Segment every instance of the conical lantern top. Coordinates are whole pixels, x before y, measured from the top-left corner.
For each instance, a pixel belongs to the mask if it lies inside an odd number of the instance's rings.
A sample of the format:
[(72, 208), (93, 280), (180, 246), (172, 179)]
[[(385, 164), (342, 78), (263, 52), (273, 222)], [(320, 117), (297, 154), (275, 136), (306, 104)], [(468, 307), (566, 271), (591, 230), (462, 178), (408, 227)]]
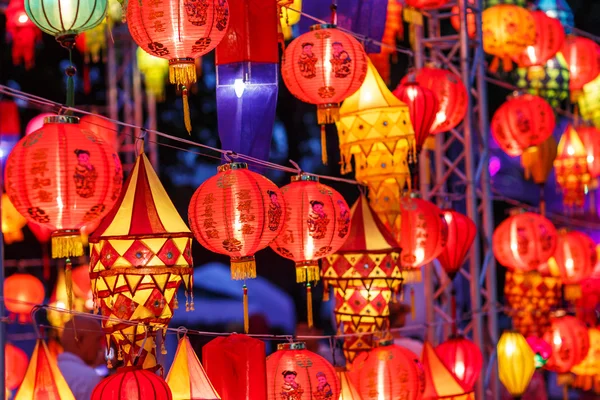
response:
[(443, 398), (463, 395), (471, 390), (462, 386), (440, 359), (435, 350), (430, 343), (425, 342), (423, 349), (422, 360), (423, 366), (425, 373), (425, 390), (422, 398)]

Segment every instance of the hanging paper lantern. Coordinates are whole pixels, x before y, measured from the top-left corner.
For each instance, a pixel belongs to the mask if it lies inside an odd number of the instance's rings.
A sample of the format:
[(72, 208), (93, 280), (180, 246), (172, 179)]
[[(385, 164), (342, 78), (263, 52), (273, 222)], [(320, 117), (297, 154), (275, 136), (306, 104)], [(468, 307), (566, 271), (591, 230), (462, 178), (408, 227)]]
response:
[(600, 177), (600, 130), (594, 127), (588, 126), (578, 126), (577, 132), (585, 148), (587, 155), (587, 161), (589, 173), (593, 179)]
[(557, 154), (554, 165), (557, 184), (561, 187), (563, 195), (563, 204), (568, 207), (583, 207), (586, 193), (591, 182), (591, 177), (588, 166), (587, 152), (583, 142), (574, 128), (568, 124), (563, 134), (558, 145)]
[(26, 353), (18, 347), (13, 345), (10, 343), (6, 343), (5, 348), (5, 383), (8, 390), (13, 390), (19, 387), (25, 376), (28, 366), (29, 360)]
[[(476, 34), (476, 18), (471, 9), (467, 7), (467, 29), (469, 38), (474, 38)], [(453, 7), (451, 11), (453, 15), (451, 16), (450, 20), (451, 24), (456, 31), (460, 31), (462, 23), (460, 16), (460, 11), (458, 5)], [(475, 6), (475, 0), (468, 0), (468, 5), (472, 7)]]
[(391, 66), (390, 61), (397, 58), (395, 49), (397, 40), (402, 38), (404, 33), (402, 14), (402, 5), (395, 0), (388, 0), (384, 33), (381, 40), (382, 44), (379, 53), (374, 53), (368, 54), (370, 60), (386, 84), (390, 84), (391, 72)]
[(570, 90), (576, 93), (582, 89), (585, 84), (595, 79), (600, 74), (600, 46), (590, 39), (576, 36), (568, 36), (565, 40), (562, 47), (561, 52), (565, 59), (570, 71)]
[(336, 370), (338, 378), (340, 382), (340, 395), (339, 400), (363, 400), (360, 394), (351, 380), (346, 369), (337, 367)]
[(536, 39), (534, 44), (527, 47), (520, 53), (513, 56), (513, 60), (521, 67), (542, 66), (549, 60), (555, 56), (561, 48), (565, 39), (565, 35), (564, 30), (561, 24), (557, 19), (550, 17), (543, 11), (532, 11), (531, 14), (534, 20), (536, 28)]
[(41, 41), (41, 32), (26, 14), (23, 1), (19, 0), (10, 0), (5, 12), (6, 16), (6, 30), (12, 43), (12, 59), (13, 65), (19, 65), (23, 63), (26, 69), (30, 69), (34, 66), (35, 50), (36, 45)]
[(15, 242), (23, 241), (24, 238), (22, 228), (26, 225), (27, 221), (16, 209), (12, 204), (9, 198), (6, 194), (3, 194), (1, 198), (2, 214), (1, 218), (2, 226), (2, 232), (5, 244), (9, 245)]
[(169, 61), (165, 59), (154, 56), (139, 47), (136, 52), (137, 63), (138, 67), (144, 78), (146, 93), (153, 95), (157, 101), (164, 101), (165, 97), (165, 85), (169, 72)]
[(226, 34), (230, 18), (227, 0), (210, 0), (199, 2), (188, 1), (183, 8), (179, 1), (171, 0), (158, 3), (150, 0), (128, 2), (127, 11), (128, 26), (133, 39), (142, 49), (152, 55), (169, 60), (169, 78), (171, 83), (181, 87), (184, 101), (185, 127), (191, 133), (191, 125), (187, 97), (187, 93), (192, 84), (196, 83), (196, 72), (195, 59), (209, 52), (217, 46)]
[(292, 400), (305, 398), (340, 399), (340, 384), (334, 368), (322, 357), (306, 349), (304, 343), (286, 343), (278, 345), (278, 351), (267, 357), (267, 364), (268, 400), (275, 400), (286, 399)]
[(533, 179), (534, 182), (539, 185), (544, 185), (549, 175), (553, 168), (555, 159), (557, 154), (557, 144), (554, 138), (552, 136), (540, 145), (528, 148), (521, 156), (521, 164), (524, 169), (525, 179)]
[(437, 258), (443, 268), (452, 280), (465, 262), (467, 256), (476, 236), (477, 230), (475, 223), (468, 217), (454, 210), (443, 210), (443, 216), (447, 226), (448, 234), (446, 245)]
[[(102, 321), (109, 347), (112, 340), (116, 343), (126, 366), (132, 366), (137, 358), (137, 365), (147, 369), (155, 366), (155, 334), (158, 329), (165, 330), (177, 305), (177, 291), (182, 281), (186, 291), (186, 310), (193, 309), (193, 297), (188, 301), (188, 295), (192, 295), (193, 279), (191, 248), (192, 234), (178, 214), (145, 154), (140, 153), (125, 185), (123, 194), (117, 203), (90, 237), (90, 279), (96, 306), (106, 319)], [(133, 321), (134, 325), (120, 322), (120, 320)]]
[(534, 354), (524, 337), (520, 333), (507, 331), (502, 334), (497, 345), (497, 352), (499, 379), (508, 391), (514, 397), (519, 397), (525, 392), (533, 376), (535, 369)]
[(438, 100), (435, 93), (431, 90), (423, 87), (417, 83), (409, 81), (406, 83), (401, 83), (392, 93), (408, 106), (410, 114), (410, 119), (413, 126), (415, 135), (416, 155), (412, 156), (418, 156), (427, 138), (432, 130), (431, 128), (435, 121), (438, 112), (440, 108)]
[(547, 61), (544, 66), (534, 66), (527, 68), (517, 68), (513, 74), (513, 78), (517, 87), (525, 90), (530, 94), (537, 95), (543, 98), (554, 107), (558, 107), (563, 101), (569, 98), (570, 90), (570, 73), (569, 68), (562, 54), (559, 52), (555, 57)]
[(384, 341), (368, 352), (361, 353), (352, 364), (352, 374), (355, 385), (363, 400), (372, 400), (402, 398), (409, 400), (419, 400), (424, 390), (425, 378), (423, 368), (416, 355), (409, 350), (393, 344), (389, 341)]
[(524, 272), (534, 270), (541, 264), (547, 261), (555, 252), (557, 241), (557, 233), (553, 223), (541, 215), (532, 213), (524, 212), (512, 216), (503, 221), (496, 229), (493, 236), (493, 251), (496, 258), (500, 263), (509, 269)]
[(571, 368), (571, 372), (579, 376), (588, 376), (591, 384), (591, 377), (600, 374), (600, 329), (592, 327), (587, 330), (589, 338), (589, 349), (583, 361)]
[[(418, 70), (415, 74), (416, 82), (422, 87), (433, 91), (440, 107), (436, 115), (435, 121), (430, 130), (431, 134), (443, 133), (453, 129), (460, 124), (464, 118), (467, 108), (467, 90), (459, 76), (448, 70), (430, 67), (426, 67)], [(408, 82), (408, 77), (404, 77), (401, 84)]]
[(407, 6), (412, 7), (419, 9), (433, 9), (438, 8), (448, 3), (450, 1), (448, 0), (407, 0), (406, 3)]
[(556, 251), (554, 256), (560, 272), (561, 279), (563, 284), (568, 285), (577, 284), (584, 279), (590, 276), (597, 261), (597, 254), (595, 248), (595, 244), (589, 236), (581, 232), (561, 230), (558, 235)]
[(552, 348), (550, 344), (544, 340), (536, 336), (527, 336), (527, 342), (535, 354), (535, 363), (536, 369), (542, 368), (546, 364), (552, 353)]
[(574, 20), (574, 16), (572, 11), (566, 0), (536, 0), (535, 7), (539, 10), (544, 12), (550, 17), (558, 19), (561, 23), (566, 33), (570, 33), (575, 25)]
[(43, 304), (45, 296), (44, 286), (40, 280), (29, 274), (16, 273), (5, 279), (4, 286), (4, 296), (7, 310), (12, 313), (17, 314), (20, 322), (25, 322), (30, 320), (30, 314), (35, 306)]
[(468, 391), (472, 391), (476, 382), (479, 377), (483, 364), (483, 357), (479, 348), (474, 343), (463, 336), (458, 336), (450, 338), (436, 347), (435, 351), (437, 355), (446, 368), (451, 372), (453, 376), (460, 384), (464, 388)]
[(129, 368), (125, 367), (118, 370), (116, 374), (103, 379), (95, 388), (91, 396), (91, 400), (103, 400), (107, 399), (116, 400), (172, 400), (173, 398), (171, 391), (164, 379), (152, 372), (147, 370), (134, 367)]
[(117, 125), (109, 120), (93, 114), (89, 114), (81, 118), (80, 123), (82, 128), (87, 129), (109, 144), (114, 148), (115, 152), (119, 152), (120, 145), (118, 135), (119, 130)]
[(551, 371), (559, 373), (565, 373), (584, 360), (590, 347), (589, 336), (585, 324), (575, 317), (569, 316), (564, 316), (552, 319), (550, 329), (544, 334), (543, 339), (552, 346), (552, 354), (548, 360), (545, 368)]
[(466, 386), (448, 367), (440, 358), (429, 342), (425, 342), (421, 358), (425, 375), (425, 388), (422, 399), (440, 399), (463, 400), (474, 400), (471, 387)]
[(8, 157), (5, 177), (6, 191), (16, 209), (31, 222), (36, 222), (52, 229), (52, 257), (57, 258), (84, 255), (79, 229), (83, 226), (101, 218), (112, 208), (120, 193), (120, 186), (115, 183), (122, 180), (122, 168), (118, 157), (110, 145), (79, 124), (78, 118), (63, 116), (47, 117), (42, 129), (21, 139)]

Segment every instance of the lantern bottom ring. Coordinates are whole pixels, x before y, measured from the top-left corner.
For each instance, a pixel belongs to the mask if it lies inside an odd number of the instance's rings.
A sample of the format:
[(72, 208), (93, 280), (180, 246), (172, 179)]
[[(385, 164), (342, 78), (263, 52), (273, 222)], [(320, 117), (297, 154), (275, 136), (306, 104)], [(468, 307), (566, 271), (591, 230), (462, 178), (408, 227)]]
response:
[(59, 42), (61, 46), (65, 48), (70, 50), (73, 49), (77, 35), (77, 32), (71, 31), (67, 31), (63, 32), (60, 32), (55, 35), (55, 39)]
[(239, 280), (252, 279), (257, 278), (255, 256), (245, 256), (247, 257), (231, 258), (231, 278), (234, 280)]
[(175, 84), (179, 86), (188, 86), (196, 82), (197, 79), (196, 72), (195, 58), (177, 58), (175, 59), (169, 59), (169, 77), (170, 83)]

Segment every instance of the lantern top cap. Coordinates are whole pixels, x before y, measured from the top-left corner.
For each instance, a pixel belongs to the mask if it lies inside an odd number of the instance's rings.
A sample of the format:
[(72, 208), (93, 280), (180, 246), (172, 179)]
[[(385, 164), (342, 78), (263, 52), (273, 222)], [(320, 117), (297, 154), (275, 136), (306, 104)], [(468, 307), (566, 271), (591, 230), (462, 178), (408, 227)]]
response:
[(81, 121), (80, 120), (79, 118), (74, 116), (60, 115), (54, 115), (50, 116), (44, 117), (44, 124), (77, 124)]
[(169, 65), (184, 64), (195, 64), (195, 59), (190, 57), (186, 57), (182, 58), (179, 58), (169, 59)]
[(294, 176), (292, 176), (291, 181), (292, 182), (305, 181), (319, 182), (319, 178), (317, 176), (311, 175), (305, 173), (301, 173), (301, 174)]
[(248, 169), (248, 165), (247, 163), (237, 162), (232, 162), (219, 166), (217, 169), (218, 172), (224, 172), (233, 170), (244, 169)]
[(333, 24), (318, 24), (310, 26), (310, 31), (314, 31), (324, 29), (336, 29), (337, 27), (337, 25)]
[(306, 346), (304, 342), (291, 342), (293, 343), (288, 343), (278, 344), (277, 350), (305, 350)]

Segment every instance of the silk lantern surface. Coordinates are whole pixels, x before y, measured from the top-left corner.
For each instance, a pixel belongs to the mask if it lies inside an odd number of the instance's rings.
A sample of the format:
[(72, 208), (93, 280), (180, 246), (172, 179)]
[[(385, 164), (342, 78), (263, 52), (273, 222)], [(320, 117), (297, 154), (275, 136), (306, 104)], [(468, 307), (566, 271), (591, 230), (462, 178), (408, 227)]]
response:
[(513, 56), (513, 60), (521, 67), (541, 66), (556, 55), (558, 51), (560, 51), (565, 39), (565, 34), (564, 29), (560, 21), (549, 16), (544, 11), (532, 11), (531, 14), (534, 20), (536, 28), (536, 39), (534, 44), (526, 47), (521, 53)]
[(103, 379), (95, 388), (91, 396), (91, 400), (104, 400), (108, 399), (115, 400), (172, 400), (173, 398), (171, 391), (165, 380), (152, 372), (144, 369), (123, 367), (115, 374)]
[(593, 124), (596, 128), (600, 128), (600, 75), (592, 81), (584, 85), (584, 86), (579, 96), (578, 101), (579, 110), (582, 118), (587, 121)]
[(225, 337), (217, 337), (204, 346), (202, 350), (203, 364), (209, 379), (217, 392), (223, 400), (265, 400), (267, 396), (267, 367), (265, 355), (265, 345), (263, 341), (242, 334), (235, 334)]
[(41, 30), (30, 20), (25, 11), (23, 0), (10, 0), (6, 10), (6, 30), (12, 44), (12, 59), (13, 65), (17, 65), (24, 64), (26, 69), (30, 69), (34, 66), (35, 56), (35, 45), (41, 41)]
[(469, 391), (473, 390), (475, 384), (480, 375), (483, 364), (483, 359), (480, 348), (471, 341), (463, 336), (457, 336), (450, 338), (439, 345), (435, 348), (435, 352), (440, 360), (462, 387)]
[(595, 249), (595, 244), (589, 236), (579, 231), (568, 231), (561, 230), (558, 235), (556, 251), (554, 254), (554, 258), (559, 269), (561, 279), (563, 284), (569, 285), (572, 284), (577, 284), (591, 275), (594, 268), (597, 262), (597, 253)]
[(590, 345), (588, 332), (584, 323), (575, 317), (569, 316), (561, 316), (563, 317), (553, 318), (549, 330), (544, 334), (543, 339), (552, 346), (552, 354), (548, 360), (545, 368), (551, 371), (559, 373), (567, 373), (570, 369), (584, 360), (589, 350)]
[(436, 120), (437, 113), (439, 112), (440, 106), (435, 92), (420, 85), (417, 82), (410, 82), (402, 83), (392, 93), (408, 106), (410, 113), (410, 117), (415, 133), (416, 152), (419, 153), (423, 146), (432, 129), (431, 129)]
[(41, 281), (32, 275), (19, 273), (15, 273), (4, 280), (4, 296), (6, 300), (6, 309), (10, 312), (18, 315), (19, 321), (23, 322), (30, 321), (30, 314), (35, 306), (43, 304), (45, 296), (44, 286)]
[(534, 374), (535, 370), (534, 354), (526, 340), (520, 333), (507, 331), (502, 334), (497, 345), (497, 352), (499, 379), (511, 395), (515, 397), (521, 396), (525, 391)]
[(600, 46), (592, 40), (587, 38), (575, 36), (568, 36), (565, 40), (561, 52), (565, 59), (570, 71), (570, 88), (573, 93), (581, 90), (585, 84), (595, 79), (600, 72)]
[(118, 136), (119, 130), (117, 125), (109, 120), (93, 114), (88, 114), (81, 118), (80, 123), (82, 127), (91, 131), (114, 148), (115, 152), (119, 152), (120, 145)]
[(437, 257), (438, 261), (452, 280), (464, 263), (475, 238), (477, 231), (475, 223), (468, 217), (454, 210), (443, 210), (443, 217), (447, 225), (448, 231), (448, 237), (446, 246)]
[(8, 390), (13, 390), (19, 387), (25, 376), (28, 366), (29, 360), (27, 354), (20, 348), (9, 343), (6, 343), (5, 348), (5, 383)]
[(268, 400), (300, 400), (304, 398), (311, 399), (340, 399), (340, 384), (335, 369), (327, 360), (313, 352), (306, 350), (304, 343), (286, 343), (278, 345), (278, 350), (267, 358)]

